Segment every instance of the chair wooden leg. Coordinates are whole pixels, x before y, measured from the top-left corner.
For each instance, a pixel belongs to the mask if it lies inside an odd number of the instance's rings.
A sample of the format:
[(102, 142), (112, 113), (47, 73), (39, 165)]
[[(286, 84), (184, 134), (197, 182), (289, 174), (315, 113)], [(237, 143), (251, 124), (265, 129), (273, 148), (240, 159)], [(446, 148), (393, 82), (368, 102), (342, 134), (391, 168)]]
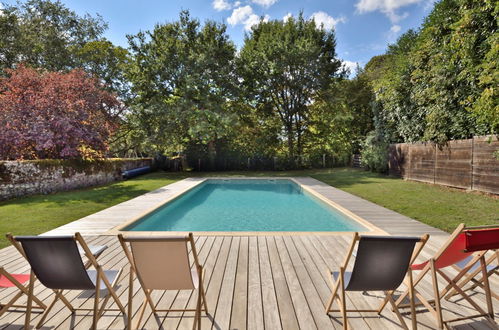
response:
[[(100, 319), (101, 315), (105, 312), (105, 307), (111, 297), (113, 297), (113, 298), (117, 304), (118, 306), (122, 305), (120, 300), (116, 301), (115, 296), (117, 297), (115, 291), (116, 285), (119, 281), (120, 277), (122, 273), (122, 269), (120, 269), (120, 270), (116, 277), (114, 281), (110, 284), (111, 288), (107, 287), (108, 293), (105, 298), (101, 305), (98, 314)], [(123, 308), (120, 307), (120, 311), (124, 314), (126, 314), (126, 313), (123, 306)], [(102, 275), (103, 277), (106, 275)], [(111, 292), (115, 294), (111, 294), (111, 293)]]
[(489, 315), (493, 320), (494, 318), (494, 314), (491, 296), (490, 283), (489, 283), (487, 271), (486, 266), (486, 262), (484, 257), (483, 255), (480, 259), (481, 268), (483, 279), (484, 288), (486, 297), (487, 309)]
[(100, 269), (97, 270), (97, 275), (95, 289), (94, 305), (93, 312), (93, 317), (92, 330), (96, 330), (97, 328), (97, 324), (99, 316), (98, 314), (99, 300), (100, 292), (100, 288), (101, 276)]
[(200, 330), (201, 328), (201, 313), (202, 299), (202, 295), (200, 289), (198, 289), (197, 296), (197, 300), (196, 307), (195, 316), (193, 324), (193, 330), (197, 330), (196, 329)]
[(146, 297), (143, 302), (141, 306), (141, 308), (139, 312), (139, 316), (138, 321), (136, 325), (136, 329), (138, 329), (140, 327), (141, 321), (143, 317), (144, 313), (148, 303), (148, 298)]
[(122, 272), (122, 269), (120, 269), (113, 283), (111, 284), (105, 275), (101, 275), (101, 278), (105, 285), (107, 289), (109, 295), (111, 295), (113, 299), (123, 314), (126, 314), (126, 311), (115, 291), (115, 285), (117, 284)]
[(341, 306), (341, 310), (343, 322), (343, 329), (346, 330), (348, 329), (347, 313), (346, 308), (346, 299), (344, 283), (344, 276), (343, 272), (340, 272), (339, 277), (340, 275), (340, 280), (339, 278), (340, 284)]
[(409, 285), (409, 295), (410, 303), (411, 315), (411, 319), (412, 329), (415, 330), (417, 329), (417, 324), (415, 302), (415, 289), (414, 289), (412, 271), (409, 267), (408, 273)]
[(443, 329), (444, 326), (443, 321), (442, 311), (441, 309), (440, 292), (438, 286), (438, 282), (437, 273), (435, 265), (435, 260), (431, 258), (430, 263), (430, 267), (432, 275), (432, 282), (434, 291), (435, 299), (435, 305), (437, 321), (437, 325), (439, 329)]
[(43, 324), (45, 320), (48, 315), (59, 298), (59, 295), (56, 290), (55, 292), (54, 290), (55, 296), (54, 298), (45, 311), (36, 326), (37, 329), (42, 327)]
[(405, 322), (405, 321), (400, 313), (396, 304), (392, 297), (393, 291), (392, 292), (384, 291), (385, 295), (388, 301), (391, 305), (401, 325), (404, 329), (408, 330), (408, 328)]
[(17, 301), (23, 294), (23, 292), (18, 292), (11, 300), (4, 305), (0, 305), (2, 307), (0, 310), (0, 316), (1, 316)]
[(30, 277), (28, 289), (28, 294), (27, 307), (26, 311), (24, 328), (27, 330), (30, 329), (31, 313), (33, 300), (34, 292), (34, 286), (35, 276), (32, 270), (30, 273)]
[(205, 310), (205, 313), (208, 314), (208, 309), (206, 295), (204, 285), (204, 272), (205, 274), (204, 268), (201, 273), (200, 285), (200, 289), (202, 296), (203, 305)]
[(132, 329), (132, 314), (133, 310), (132, 306), (133, 298), (133, 283), (134, 279), (133, 272), (132, 268), (130, 267), (129, 283), (128, 294), (128, 304), (127, 309), (128, 307), (127, 320), (127, 329)]
[[(425, 276), (430, 270), (430, 265), (428, 264), (420, 271), (413, 283), (413, 287), (417, 286), (417, 285)], [(396, 304), (398, 307), (409, 294), (409, 291), (407, 290), (401, 295), (400, 295), (396, 301)]]
[(332, 285), (332, 291), (331, 296), (326, 305), (325, 312), (326, 310), (326, 314), (330, 312), (332, 304), (333, 304), (334, 300), (337, 295), (337, 292), (340, 285), (340, 281), (339, 279), (333, 282), (333, 279), (331, 273), (329, 274), (330, 278), (330, 282)]

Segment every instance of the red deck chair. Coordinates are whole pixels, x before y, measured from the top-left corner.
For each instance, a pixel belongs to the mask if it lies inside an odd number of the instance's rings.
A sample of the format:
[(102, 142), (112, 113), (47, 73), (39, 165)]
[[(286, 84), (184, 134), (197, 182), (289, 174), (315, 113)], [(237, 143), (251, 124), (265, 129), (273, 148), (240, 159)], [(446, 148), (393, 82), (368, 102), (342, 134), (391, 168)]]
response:
[[(27, 308), (27, 305), (15, 305), (15, 302), (24, 294), (27, 296), (29, 296), (28, 288), (22, 285), (30, 280), (30, 274), (11, 274), (4, 270), (4, 268), (0, 267), (0, 288), (11, 288), (16, 287), (20, 290), (5, 304), (0, 304), (0, 317), (12, 307), (15, 308)], [(38, 308), (44, 310), (47, 306), (37, 298), (33, 296), (33, 301), (38, 305), (31, 308)]]
[[(415, 264), (411, 266), (412, 270), (421, 270), (414, 282), (414, 287), (421, 281), (428, 272), (431, 272), (434, 295), (434, 308), (429, 301), (417, 293), (416, 296), (421, 302), (436, 318), (438, 327), (442, 330), (446, 323), (484, 316), (492, 325), (496, 326), (494, 320), (494, 315), (491, 298), (491, 292), (487, 275), (485, 255), (487, 251), (499, 249), (499, 226), (466, 227), (461, 223), (434, 257), (420, 264)], [(462, 289), (458, 284), (460, 280), (479, 262), (482, 273), (487, 305), (487, 312), (469, 296)], [(441, 305), (441, 298), (445, 296), (452, 289), (455, 291), (479, 312), (477, 314), (469, 316), (446, 320), (443, 319)], [(457, 264), (468, 258), (472, 258), (460, 271), (454, 278), (449, 277), (442, 269)], [(438, 281), (439, 275), (449, 284), (441, 291), (439, 290)], [(396, 303), (399, 306), (408, 294), (407, 291), (399, 297)]]

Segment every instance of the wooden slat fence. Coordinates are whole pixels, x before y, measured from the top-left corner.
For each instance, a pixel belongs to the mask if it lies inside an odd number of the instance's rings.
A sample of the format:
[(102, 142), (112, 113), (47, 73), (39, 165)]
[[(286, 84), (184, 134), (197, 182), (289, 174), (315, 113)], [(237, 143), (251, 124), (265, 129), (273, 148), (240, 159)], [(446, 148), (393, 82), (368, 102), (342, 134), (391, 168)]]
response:
[(391, 144), (389, 155), (389, 174), (412, 180), (492, 193), (499, 194), (499, 161), (497, 154), (499, 150), (499, 140), (494, 136), (482, 136), (471, 139), (450, 141), (444, 146), (439, 146), (432, 143), (425, 143), (424, 142)]

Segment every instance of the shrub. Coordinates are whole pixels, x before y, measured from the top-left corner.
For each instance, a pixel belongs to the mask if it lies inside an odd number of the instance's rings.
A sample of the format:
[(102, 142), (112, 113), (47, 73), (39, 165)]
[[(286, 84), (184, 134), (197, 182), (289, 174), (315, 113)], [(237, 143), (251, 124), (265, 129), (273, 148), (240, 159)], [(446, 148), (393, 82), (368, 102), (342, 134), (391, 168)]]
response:
[(389, 144), (386, 140), (383, 135), (377, 134), (374, 130), (368, 134), (366, 138), (362, 144), (361, 157), (361, 161), (362, 165), (372, 171), (383, 173), (386, 173), (388, 170), (388, 150)]
[(14, 70), (7, 70), (8, 76), (0, 79), (0, 148), (0, 159), (10, 160), (19, 159), (43, 159), (52, 158), (56, 159), (81, 158), (91, 159), (101, 157), (108, 148), (107, 141), (117, 125), (115, 116), (121, 105), (116, 97), (103, 89), (99, 81), (80, 70), (73, 70), (67, 73), (57, 72), (48, 72), (21, 66)]

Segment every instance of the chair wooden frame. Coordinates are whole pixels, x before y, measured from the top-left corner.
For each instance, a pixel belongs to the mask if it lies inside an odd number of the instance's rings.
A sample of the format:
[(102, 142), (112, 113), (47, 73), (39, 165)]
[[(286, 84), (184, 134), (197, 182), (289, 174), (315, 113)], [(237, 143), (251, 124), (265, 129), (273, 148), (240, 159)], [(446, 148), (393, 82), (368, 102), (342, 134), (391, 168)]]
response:
[[(3, 304), (0, 303), (0, 317), (7, 312), (9, 308), (27, 308), (27, 305), (16, 305), (15, 302), (24, 294), (29, 298), (29, 291), (27, 287), (26, 287), (2, 267), (0, 267), (0, 276), (5, 276), (13, 285), (19, 289), (19, 292), (12, 297), (7, 303)], [(43, 311), (48, 307), (44, 303), (35, 296), (33, 296), (33, 300), (37, 306), (31, 306), (34, 308), (40, 309)], [(32, 271), (30, 274), (30, 280), (33, 275)]]
[[(193, 325), (193, 329), (201, 329), (201, 312), (208, 314), (208, 310), (204, 285), (203, 286), (204, 274), (204, 270), (199, 261), (192, 232), (189, 235), (185, 237), (174, 238), (190, 244), (192, 254), (194, 259), (194, 263), (198, 276), (198, 280), (196, 308), (194, 309), (157, 309), (152, 299), (151, 294), (153, 290), (149, 289), (144, 285), (140, 276), (137, 276), (137, 270), (131, 250), (127, 245), (127, 242), (133, 241), (133, 238), (129, 238), (125, 237), (121, 234), (117, 235), (130, 264), (128, 306), (128, 322), (129, 328), (132, 328), (132, 316), (133, 288), (134, 276), (136, 276), (140, 284), (145, 296), (144, 300), (141, 305), (139, 313), (139, 317), (136, 325), (133, 329), (139, 328), (147, 305), (149, 305), (153, 314), (157, 315), (156, 312), (195, 312), (195, 320)], [(161, 240), (161, 238), (154, 238), (153, 236), (152, 240)]]
[[(482, 273), (482, 268), (478, 267), (470, 272), (457, 284), (464, 292), (472, 290), (478, 287), (480, 287), (485, 290), (483, 274), (481, 278), (477, 279), (476, 278), (479, 273)], [(489, 270), (487, 269), (487, 278), (493, 275), (499, 275), (499, 250), (497, 250), (485, 260), (486, 268), (495, 261), (496, 262), (496, 266)], [(450, 300), (450, 298), (454, 296), (459, 294), (455, 289), (451, 289), (449, 293), (445, 297), (446, 300)], [(499, 295), (491, 290), (490, 294), (495, 299), (499, 300)], [(462, 271), (462, 268), (455, 267), (457, 271)], [(468, 286), (465, 286), (471, 282), (473, 283)]]
[[(488, 322), (495, 327), (497, 326), (494, 320), (494, 316), (493, 307), (491, 299), (491, 292), (487, 274), (485, 255), (487, 251), (480, 251), (475, 253), (469, 263), (453, 278), (452, 278), (436, 266), (436, 262), (463, 231), (471, 229), (483, 229), (497, 227), (497, 225), (489, 226), (483, 226), (467, 227), (462, 223), (456, 228), (447, 241), (434, 256), (428, 260), (428, 262), (416, 277), (413, 284), (415, 286), (420, 283), (427, 273), (431, 273), (434, 299), (430, 300), (417, 293), (417, 296), (420, 302), (416, 305), (424, 305), (436, 319), (436, 324), (439, 329), (443, 329), (444, 327), (448, 327), (448, 323), (481, 317), (485, 317)], [(458, 283), (462, 283), (461, 279), (467, 275), (472, 267), (479, 262), (480, 266), (476, 275), (481, 271), (483, 279), (483, 286), (486, 297), (487, 312), (470, 297), (464, 291)], [(444, 320), (442, 311), (441, 299), (454, 291), (463, 298), (478, 311), (478, 314), (450, 319)], [(407, 307), (407, 305), (403, 305), (402, 302), (410, 292), (406, 291), (396, 300), (396, 305), (400, 308)], [(438, 283), (439, 276), (447, 282), (446, 287), (440, 291)]]
[[(340, 312), (343, 320), (343, 329), (351, 328), (348, 323), (347, 312), (375, 312), (379, 315), (381, 314), (387, 303), (390, 303), (401, 324), (404, 329), (409, 329), (398, 309), (393, 296), (394, 291), (384, 291), (385, 296), (383, 301), (377, 309), (346, 309), (346, 299), (344, 278), (346, 270), (350, 261), (351, 257), (354, 253), (354, 249), (360, 239), (360, 235), (356, 232), (353, 237), (353, 239), (339, 272), (337, 281), (333, 278), (332, 271), (328, 269), (329, 278), (332, 289), (332, 293), (325, 307), (325, 310), (327, 314), (331, 312)], [(417, 324), (414, 300), (415, 292), (413, 284), (411, 267), (409, 266), (407, 272), (408, 280), (406, 284), (408, 286), (409, 290), (411, 304), (412, 326), (413, 329), (417, 329)], [(422, 236), (414, 249), (409, 265), (415, 260), (425, 245), (430, 235), (426, 235)], [(337, 300), (340, 309), (330, 309), (335, 300)]]
[[(86, 269), (93, 267), (97, 273), (94, 298), (94, 304), (93, 308), (75, 308), (64, 295), (62, 289), (53, 289), (55, 296), (51, 303), (47, 307), (39, 322), (37, 323), (36, 328), (40, 328), (56, 302), (60, 299), (69, 310), (73, 313), (80, 310), (93, 312), (93, 320), (91, 329), (97, 329), (97, 322), (105, 311), (120, 311), (124, 314), (127, 314), (115, 291), (116, 286), (122, 273), (122, 269), (119, 270), (113, 282), (110, 283), (101, 267), (80, 233), (76, 232), (72, 239), (79, 243), (88, 261), (84, 265)], [(34, 298), (33, 290), (36, 277), (32, 270), (29, 284), (28, 295), (28, 306), (25, 319), (25, 329), (29, 329), (30, 325), (32, 302)], [(8, 238), (20, 253), (27, 259), (26, 255), (20, 243), (9, 233)], [(100, 292), (101, 286), (102, 281), (107, 289), (108, 293), (99, 307)], [(117, 309), (104, 309), (111, 296), (119, 308)]]

